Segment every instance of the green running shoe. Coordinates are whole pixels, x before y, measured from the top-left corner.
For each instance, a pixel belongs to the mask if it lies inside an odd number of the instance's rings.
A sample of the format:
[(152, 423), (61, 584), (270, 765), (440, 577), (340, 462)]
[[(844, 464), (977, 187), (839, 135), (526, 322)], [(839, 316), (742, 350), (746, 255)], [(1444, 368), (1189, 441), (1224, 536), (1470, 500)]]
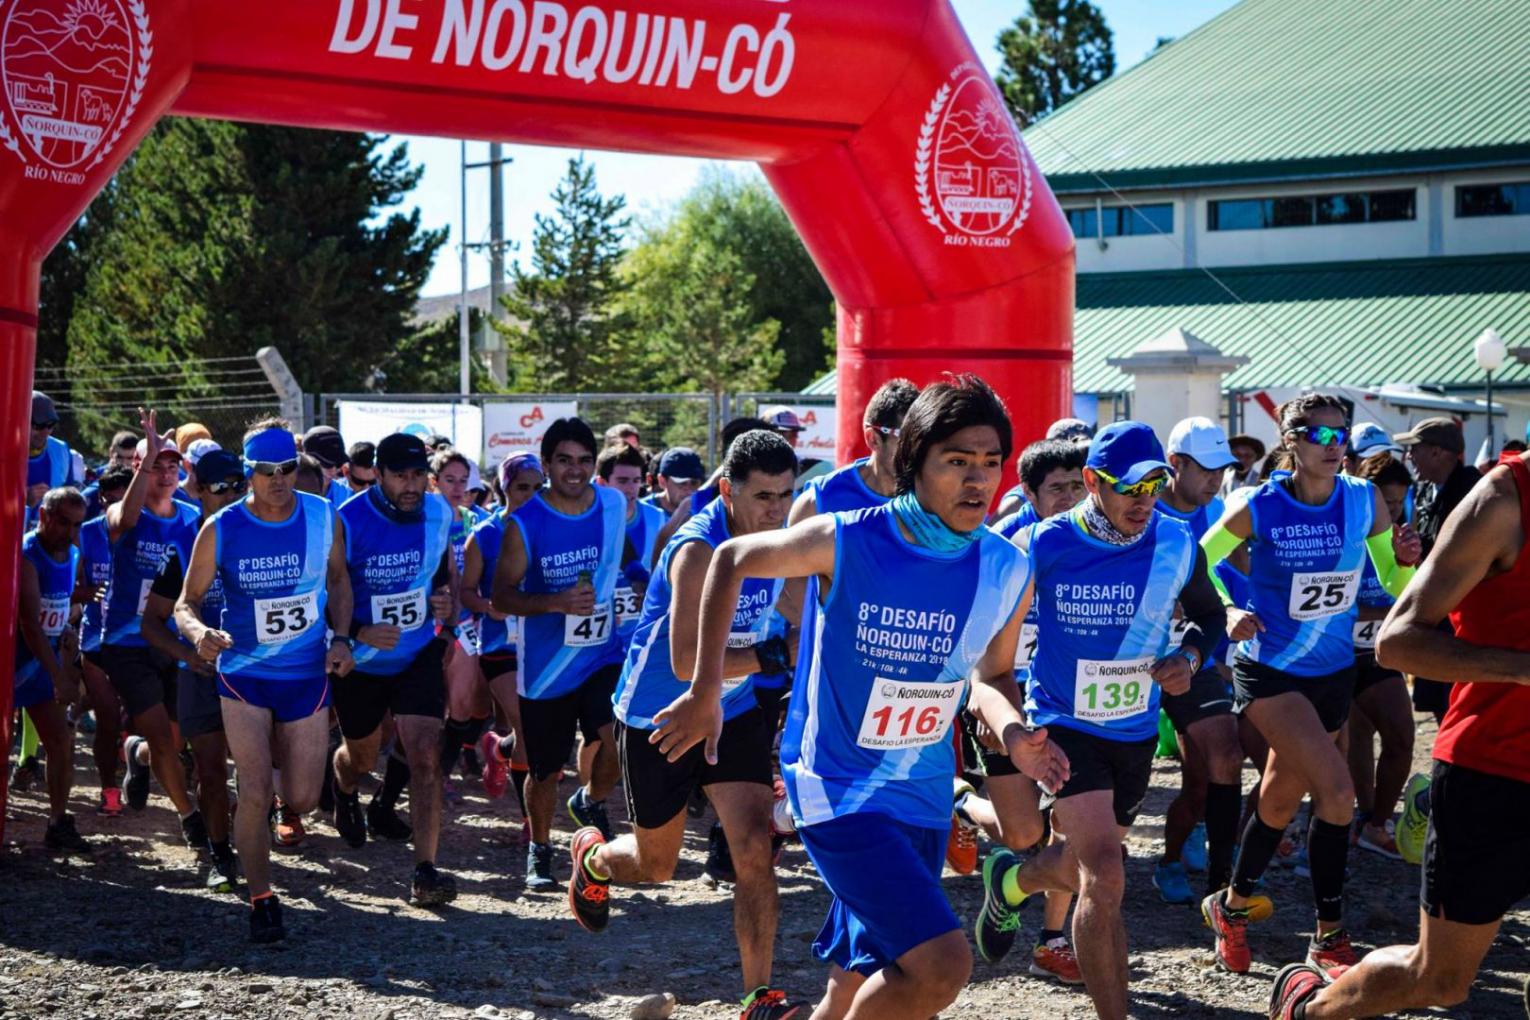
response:
[(1398, 850), (1405, 862), (1415, 866), (1422, 863), (1428, 827), (1430, 802), (1430, 776), (1416, 773), (1409, 781), (1403, 794), (1404, 809), (1401, 818), (1395, 828), (1394, 837)]
[(990, 852), (984, 862), (982, 873), (984, 900), (975, 923), (974, 932), (979, 953), (986, 962), (994, 964), (1002, 960), (1011, 949), (1019, 933), (1020, 921), (1018, 906), (1011, 906), (1005, 898), (1002, 886), (1004, 877), (1019, 861), (1017, 855), (1007, 848), (999, 848)]

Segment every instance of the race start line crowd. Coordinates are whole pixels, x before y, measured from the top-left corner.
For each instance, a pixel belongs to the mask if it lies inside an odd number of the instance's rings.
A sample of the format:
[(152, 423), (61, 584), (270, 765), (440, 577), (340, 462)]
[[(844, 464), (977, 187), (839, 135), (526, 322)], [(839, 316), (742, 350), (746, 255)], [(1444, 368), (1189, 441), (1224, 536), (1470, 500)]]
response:
[[(1196, 417), (1161, 439), (1143, 423), (1060, 421), (1018, 453), (1019, 486), (998, 492), (1015, 440), (1006, 407), (980, 378), (951, 375), (921, 391), (905, 379), (884, 384), (864, 410), (865, 457), (801, 486), (794, 417), (783, 407), (729, 423), (715, 472), (688, 448), (648, 456), (631, 425), (597, 435), (578, 417), (554, 421), (537, 451), (515, 452), (488, 478), (447, 440), (400, 433), (347, 447), (335, 429), (257, 420), (234, 447), (192, 423), (161, 433), (154, 411), (113, 440), (106, 467), (87, 484), (48, 396), (34, 393), (14, 698), (28, 725), (12, 785), (46, 785), (51, 851), (90, 853), (68, 810), (76, 733), (91, 733), (101, 831), (160, 784), (214, 891), (248, 890), (253, 942), (287, 936), (269, 868), (270, 845), (302, 842), (305, 814), (322, 809), (350, 847), (375, 838), (413, 843), (409, 898), (423, 907), (451, 902), (456, 883), (436, 858), (444, 803), (459, 769), (522, 807), (528, 890), (565, 887), (572, 919), (591, 933), (606, 929), (616, 889), (672, 878), (689, 818), (714, 810), (707, 870), (732, 884), (742, 983), (741, 1020), (930, 1018), (952, 1003), (973, 971), (971, 943), (941, 889), (942, 867), (979, 876), (985, 896), (972, 933), (979, 956), (995, 965), (1020, 942), (1020, 906), (1041, 899), (1041, 929), (1025, 940), (1029, 973), (1084, 987), (1101, 1018), (1129, 1015), (1123, 838), (1145, 798), (1155, 749), (1172, 747), (1183, 766), (1152, 885), (1167, 903), (1198, 904), (1220, 967), (1246, 974), (1260, 948), (1250, 926), (1273, 911), (1261, 879), (1276, 856), (1304, 858), (1315, 908), (1307, 955), (1278, 972), (1269, 1016), (1321, 1020), (1464, 1002), (1504, 915), (1530, 893), (1530, 475), (1521, 443), (1485, 474), (1465, 465), (1458, 424), (1432, 418), (1399, 435), (1351, 423), (1337, 398), (1310, 393), (1280, 406), (1278, 449)], [(799, 841), (833, 897), (813, 950), (830, 968), (821, 1000), (800, 1006), (771, 982), (778, 907), (775, 865), (787, 841)], [(1354, 848), (1422, 865), (1418, 943), (1357, 955), (1342, 925), (1347, 856)], [(1415, 708), (1440, 719), (1432, 775), (1411, 777)], [(571, 839), (552, 830), (564, 771), (574, 772)], [(631, 831), (615, 832), (604, 805), (620, 784)], [(358, 784), (379, 767), (382, 783), (364, 806)], [(1245, 760), (1262, 778), (1241, 788)]]

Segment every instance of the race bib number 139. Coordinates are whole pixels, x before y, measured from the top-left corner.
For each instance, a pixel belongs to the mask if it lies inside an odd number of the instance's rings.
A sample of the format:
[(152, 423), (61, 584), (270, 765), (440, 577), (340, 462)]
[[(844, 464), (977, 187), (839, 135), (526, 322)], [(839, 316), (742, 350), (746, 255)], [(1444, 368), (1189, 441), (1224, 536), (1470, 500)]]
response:
[(1149, 670), (1155, 659), (1147, 657), (1133, 660), (1079, 660), (1077, 664), (1073, 716), (1082, 721), (1103, 723), (1130, 718), (1146, 711), (1153, 682)]

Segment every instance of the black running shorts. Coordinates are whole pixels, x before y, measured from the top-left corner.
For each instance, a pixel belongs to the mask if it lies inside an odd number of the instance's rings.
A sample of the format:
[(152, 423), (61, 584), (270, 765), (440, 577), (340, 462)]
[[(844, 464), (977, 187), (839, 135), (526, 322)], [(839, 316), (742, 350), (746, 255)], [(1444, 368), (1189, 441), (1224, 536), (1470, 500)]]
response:
[(446, 698), (443, 662), (445, 643), (440, 636), (426, 644), (411, 663), (397, 674), (383, 675), (354, 670), (343, 677), (332, 677), (332, 702), (343, 734), (347, 739), (358, 740), (369, 736), (379, 728), (386, 714), (423, 716), (438, 720), (444, 718)]
[(601, 729), (613, 721), (612, 697), (621, 671), (621, 665), (611, 664), (596, 670), (574, 691), (552, 699), (531, 699), (522, 694), (519, 703), (529, 769), (533, 777), (539, 781), (559, 774), (573, 751), (576, 731), (582, 734), (587, 744), (599, 740)]
[(1183, 734), (1195, 723), (1213, 716), (1231, 714), (1233, 707), (1233, 702), (1226, 683), (1216, 668), (1202, 669), (1192, 678), (1190, 690), (1180, 695), (1161, 694), (1160, 706), (1168, 716), (1176, 732)]
[(121, 700), (130, 718), (138, 716), (162, 704), (173, 720), (177, 709), (175, 688), (177, 668), (176, 663), (158, 651), (145, 646), (102, 645), (101, 660), (112, 686)]
[(1446, 763), (1435, 761), (1430, 790), (1430, 820), (1421, 875), (1421, 907), (1429, 916), (1468, 925), (1483, 925), (1497, 922), (1530, 893), (1530, 784)]
[(1234, 711), (1241, 714), (1253, 701), (1292, 692), (1300, 694), (1312, 703), (1326, 732), (1333, 733), (1342, 728), (1348, 717), (1355, 686), (1355, 668), (1352, 664), (1334, 673), (1322, 676), (1308, 677), (1291, 674), (1240, 657), (1235, 659), (1233, 667)]
[(1157, 736), (1140, 741), (1120, 741), (1107, 739), (1054, 723), (1046, 727), (1049, 738), (1063, 750), (1069, 761), (1070, 779), (1055, 795), (1042, 794), (1041, 807), (1045, 809), (1062, 800), (1082, 794), (1104, 790), (1113, 791), (1113, 807), (1117, 824), (1126, 827), (1131, 826), (1145, 798), (1150, 783), (1153, 757), (1157, 744)]
[(662, 827), (684, 811), (693, 789), (720, 783), (739, 782), (773, 786), (771, 757), (774, 728), (764, 711), (755, 707), (724, 723), (719, 741), (717, 765), (707, 764), (702, 743), (690, 749), (679, 761), (671, 764), (649, 739), (653, 730), (628, 728), (617, 720), (615, 728), (629, 817), (638, 828), (653, 829)]

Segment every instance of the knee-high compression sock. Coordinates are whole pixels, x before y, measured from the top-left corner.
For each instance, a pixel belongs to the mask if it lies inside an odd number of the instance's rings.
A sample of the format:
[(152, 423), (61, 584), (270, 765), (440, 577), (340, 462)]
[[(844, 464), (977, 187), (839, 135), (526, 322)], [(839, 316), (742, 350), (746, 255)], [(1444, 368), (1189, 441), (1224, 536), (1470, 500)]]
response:
[(24, 763), (36, 757), (40, 741), (39, 735), (33, 723), (29, 712), (21, 712), (22, 720), (21, 743), (19, 761)]
[(525, 788), (529, 775), (529, 768), (522, 766), (518, 766), (512, 763), (510, 767), (510, 775), (516, 794), (521, 813), (523, 818), (528, 817), (525, 796)]
[(1209, 892), (1218, 890), (1228, 885), (1231, 875), (1233, 858), (1237, 843), (1238, 823), (1241, 810), (1241, 791), (1239, 785), (1210, 783), (1207, 790), (1205, 811), (1208, 857), (1207, 877)]
[(1256, 812), (1245, 829), (1231, 887), (1239, 896), (1247, 897), (1253, 894), (1258, 879), (1262, 877), (1277, 849), (1283, 834), (1283, 830), (1270, 827), (1261, 821)]
[(478, 720), (460, 720), (448, 717), (442, 729), (440, 740), (440, 766), (443, 777), (450, 776), (459, 759), (462, 747), (465, 743), (475, 739)]
[(393, 808), (410, 779), (410, 770), (403, 756), (402, 749), (395, 743), (387, 758), (383, 782), (373, 800), (386, 808)]
[(1314, 899), (1318, 918), (1329, 923), (1342, 921), (1343, 898), (1348, 848), (1349, 826), (1325, 822), (1314, 815), (1309, 829), (1308, 851)]

